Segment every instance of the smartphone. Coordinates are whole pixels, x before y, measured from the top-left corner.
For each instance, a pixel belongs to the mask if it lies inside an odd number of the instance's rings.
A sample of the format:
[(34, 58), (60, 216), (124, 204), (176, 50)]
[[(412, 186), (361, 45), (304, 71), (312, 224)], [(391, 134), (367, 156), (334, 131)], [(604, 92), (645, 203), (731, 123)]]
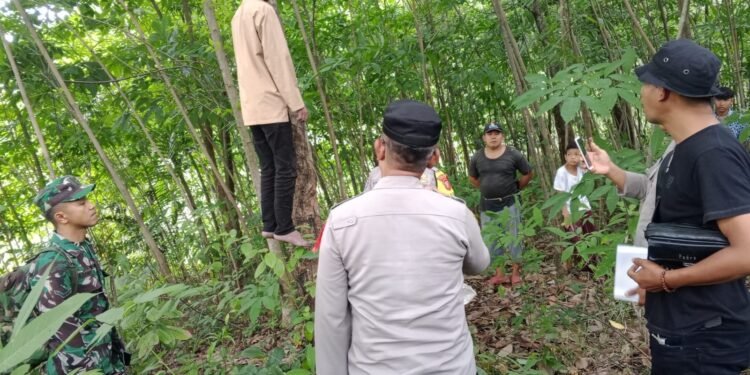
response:
[(585, 147), (584, 148), (585, 145), (584, 140), (580, 137), (576, 137), (574, 140), (578, 149), (583, 157), (584, 163), (589, 170), (592, 169), (592, 165), (589, 156)]

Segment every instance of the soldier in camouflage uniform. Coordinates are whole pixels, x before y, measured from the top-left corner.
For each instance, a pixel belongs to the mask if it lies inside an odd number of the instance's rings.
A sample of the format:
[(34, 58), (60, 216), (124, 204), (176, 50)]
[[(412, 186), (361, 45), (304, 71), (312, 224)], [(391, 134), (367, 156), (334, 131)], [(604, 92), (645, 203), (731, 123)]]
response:
[[(69, 317), (47, 344), (47, 349), (52, 353), (67, 341), (58, 354), (48, 358), (44, 371), (51, 375), (71, 373), (75, 370), (98, 370), (105, 374), (125, 374), (127, 360), (122, 343), (114, 330), (97, 342), (93, 342), (100, 323), (95, 320), (96, 316), (108, 310), (109, 303), (103, 291), (105, 277), (94, 250), (93, 244), (86, 236), (87, 230), (98, 222), (96, 207), (86, 197), (94, 188), (95, 184), (83, 185), (74, 177), (66, 176), (55, 179), (46, 185), (34, 199), (34, 203), (42, 210), (46, 219), (54, 224), (55, 230), (48, 246), (60, 248), (68, 253), (74, 264), (78, 275), (71, 276), (70, 262), (57, 252), (50, 251), (40, 254), (31, 269), (30, 283), (32, 287), (41, 277), (48, 267), (52, 267), (45, 287), (36, 306), (35, 314), (40, 314), (57, 306), (76, 293), (96, 293), (73, 316)], [(90, 322), (84, 328), (77, 332), (86, 322)], [(77, 278), (77, 286), (72, 284)]]

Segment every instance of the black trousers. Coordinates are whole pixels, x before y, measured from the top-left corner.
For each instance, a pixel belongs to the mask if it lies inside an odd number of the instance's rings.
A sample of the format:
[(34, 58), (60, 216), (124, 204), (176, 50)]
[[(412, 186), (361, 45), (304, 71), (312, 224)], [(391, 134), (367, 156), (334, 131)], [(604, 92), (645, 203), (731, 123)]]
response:
[(720, 326), (715, 328), (702, 330), (683, 336), (664, 337), (652, 334), (650, 341), (652, 360), (651, 375), (668, 375), (672, 374), (687, 375), (737, 375), (750, 365), (750, 333), (745, 329), (733, 330)]
[(259, 158), (261, 173), (261, 207), (263, 226), (263, 231), (270, 232), (280, 235), (287, 234), (295, 230), (292, 220), (293, 201), (296, 181), (296, 161), (292, 135), (292, 126), (290, 122), (278, 123), (251, 126), (254, 146)]

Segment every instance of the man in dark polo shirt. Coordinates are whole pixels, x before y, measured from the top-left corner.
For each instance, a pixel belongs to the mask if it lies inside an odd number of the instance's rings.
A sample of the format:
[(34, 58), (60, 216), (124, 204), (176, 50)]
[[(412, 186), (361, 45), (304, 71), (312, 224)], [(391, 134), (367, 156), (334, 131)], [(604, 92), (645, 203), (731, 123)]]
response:
[[(659, 171), (656, 195), (657, 206), (652, 222), (689, 224), (719, 229), (727, 238), (730, 245), (692, 266), (668, 270), (651, 261), (637, 258), (628, 274), (639, 284), (641, 301), (645, 300), (652, 358), (652, 374), (739, 374), (750, 363), (750, 298), (744, 279), (750, 272), (750, 158), (731, 133), (722, 128), (711, 107), (711, 98), (718, 92), (715, 86), (721, 63), (713, 53), (689, 40), (682, 39), (665, 43), (648, 64), (635, 69), (642, 84), (641, 99), (645, 116), (649, 122), (662, 126), (676, 142), (675, 150), (665, 156)], [(606, 153), (594, 146), (591, 154), (594, 173), (605, 174), (614, 180), (623, 172), (612, 163)]]
[[(482, 227), (491, 221), (492, 217), (487, 212), (499, 213), (507, 210), (508, 218), (505, 227), (499, 229), (510, 234), (509, 242), (503, 241), (507, 247), (499, 243), (497, 230), (487, 236), (491, 238), (487, 245), (493, 257), (501, 256), (509, 249), (512, 263), (512, 274), (508, 278), (503, 269), (503, 265), (499, 265), (495, 270), (495, 274), (489, 281), (492, 285), (507, 284), (515, 285), (522, 282), (520, 274), (520, 263), (522, 259), (523, 241), (519, 234), (519, 227), (521, 223), (521, 209), (517, 194), (522, 189), (527, 186), (533, 175), (530, 165), (523, 155), (517, 150), (505, 144), (503, 130), (497, 123), (488, 123), (484, 129), (483, 140), (485, 145), (484, 149), (477, 151), (471, 158), (469, 168), (469, 177), (472, 185), (479, 188), (481, 193), (480, 204), (480, 215)], [(522, 176), (518, 179), (515, 172), (519, 172)]]

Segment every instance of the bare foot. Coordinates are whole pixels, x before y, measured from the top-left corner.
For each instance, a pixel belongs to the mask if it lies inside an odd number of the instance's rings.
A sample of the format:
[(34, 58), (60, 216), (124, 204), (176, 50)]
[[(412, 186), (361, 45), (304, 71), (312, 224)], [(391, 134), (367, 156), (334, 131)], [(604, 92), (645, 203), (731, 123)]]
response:
[(310, 247), (311, 243), (305, 240), (299, 232), (295, 230), (295, 231), (289, 233), (284, 235), (278, 235), (274, 234), (273, 238), (279, 241), (286, 242), (291, 244), (295, 246), (304, 247)]

